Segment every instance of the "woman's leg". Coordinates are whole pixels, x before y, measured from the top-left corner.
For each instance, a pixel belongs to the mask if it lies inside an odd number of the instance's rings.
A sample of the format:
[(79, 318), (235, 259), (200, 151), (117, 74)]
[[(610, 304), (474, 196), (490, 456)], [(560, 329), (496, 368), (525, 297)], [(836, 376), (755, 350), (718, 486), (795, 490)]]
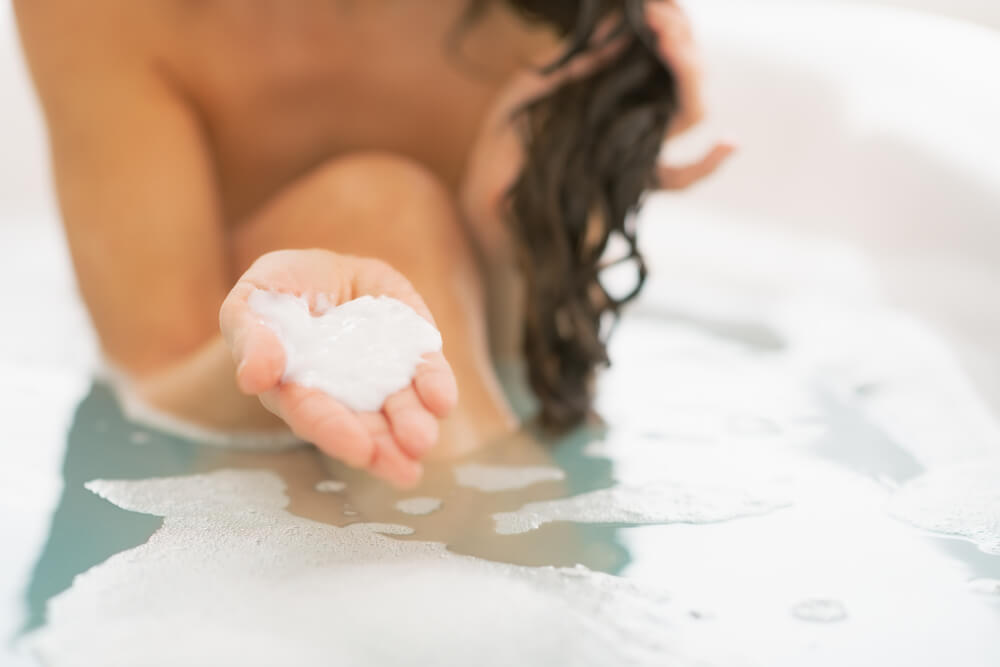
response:
[(337, 252), (383, 259), (408, 278), (424, 299), (433, 314), (444, 339), (444, 351), (456, 375), (460, 396), (454, 415), (443, 424), (440, 446), (434, 451), (446, 456), (458, 454), (507, 433), (515, 426), (515, 417), (504, 397), (490, 360), (481, 275), (451, 196), (429, 171), (407, 159), (383, 153), (359, 153), (331, 160), (278, 195), (255, 216), (234, 231), (231, 243), (238, 276), (261, 254), (280, 249), (326, 248)]

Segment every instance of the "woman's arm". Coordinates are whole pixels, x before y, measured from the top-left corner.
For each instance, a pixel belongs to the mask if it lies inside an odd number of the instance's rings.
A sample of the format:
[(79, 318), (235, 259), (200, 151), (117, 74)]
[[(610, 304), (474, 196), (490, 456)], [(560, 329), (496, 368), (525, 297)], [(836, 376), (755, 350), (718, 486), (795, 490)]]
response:
[(141, 33), (142, 18), (120, 15), (132, 3), (97, 4), (19, 0), (15, 4), (24, 48), (48, 122), (55, 181), (64, 224), (81, 292), (90, 312), (106, 357), (128, 375), (141, 395), (154, 406), (195, 421), (221, 427), (274, 427), (278, 423), (254, 398), (242, 395), (235, 386), (231, 357), (218, 332), (218, 309), (232, 283), (211, 160), (195, 114), (164, 77)]
[(211, 161), (194, 114), (172, 89), (144, 50), (130, 45), (128, 24), (117, 34), (109, 34), (119, 18), (105, 8), (93, 12), (81, 4), (25, 1), (16, 2), (23, 43), (48, 122), (57, 193), (80, 286), (109, 359), (138, 376), (155, 372), (194, 351), (215, 335), (218, 308), (228, 289), (227, 260)]
[[(411, 386), (390, 397), (381, 413), (353, 414), (325, 395), (281, 382), (284, 355), (279, 343), (247, 312), (246, 295), (250, 286), (301, 293), (312, 290), (353, 298), (368, 293), (396, 295), (430, 320), (426, 306), (405, 278), (381, 262), (345, 257), (322, 251), (290, 251), (266, 255), (236, 282), (220, 209), (211, 155), (193, 109), (173, 87), (150, 53), (140, 17), (119, 14), (142, 11), (143, 3), (55, 3), (44, 0), (15, 1), (23, 43), (48, 121), (58, 196), (79, 283), (108, 359), (126, 372), (141, 397), (156, 408), (206, 426), (244, 430), (286, 424), (298, 436), (312, 442), (331, 455), (401, 485), (412, 484), (420, 475), (419, 459), (437, 438), (436, 418), (444, 417), (457, 402), (454, 377), (442, 354), (435, 355), (419, 368)], [(226, 298), (221, 320), (225, 337), (219, 335), (220, 307)]]

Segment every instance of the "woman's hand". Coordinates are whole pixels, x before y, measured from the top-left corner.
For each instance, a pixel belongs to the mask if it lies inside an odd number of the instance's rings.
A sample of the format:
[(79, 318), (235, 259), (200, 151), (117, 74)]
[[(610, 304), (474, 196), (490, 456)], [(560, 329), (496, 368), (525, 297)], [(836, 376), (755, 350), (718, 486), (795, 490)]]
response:
[[(596, 51), (587, 52), (577, 56), (555, 71), (545, 73), (544, 68), (559, 58), (565, 50), (565, 45), (560, 45), (514, 75), (500, 91), (484, 121), (470, 152), (460, 190), (460, 204), (463, 215), (470, 225), (477, 244), (491, 256), (510, 252), (506, 227), (501, 215), (503, 201), (521, 170), (524, 159), (524, 148), (521, 135), (514, 122), (519, 110), (531, 102), (544, 97), (564, 84), (586, 76), (611, 60), (620, 52), (623, 42), (617, 39)], [(605, 34), (611, 23), (606, 23), (597, 33)]]
[[(470, 154), (461, 191), (462, 209), (482, 247), (492, 249), (502, 248), (506, 230), (500, 219), (501, 203), (523, 165), (524, 153), (521, 138), (512, 121), (517, 111), (530, 101), (544, 97), (566, 82), (584, 77), (606, 64), (620, 52), (622, 41), (613, 41), (602, 49), (581, 54), (554, 72), (546, 74), (541, 71), (542, 66), (555, 61), (564, 50), (562, 46), (512, 78), (500, 93), (485, 121)], [(704, 116), (701, 66), (689, 19), (674, 0), (650, 0), (646, 5), (646, 20), (657, 39), (661, 58), (676, 76), (679, 101), (679, 108), (666, 139), (682, 134), (701, 122)], [(659, 186), (664, 189), (683, 189), (693, 185), (714, 173), (735, 150), (735, 145), (720, 141), (701, 159), (686, 165), (661, 164), (658, 169)], [(597, 43), (612, 24), (608, 23), (598, 31)]]
[(433, 318), (420, 296), (402, 275), (380, 260), (345, 256), (322, 250), (289, 250), (269, 253), (259, 258), (234, 286), (219, 311), (221, 328), (237, 366), (237, 384), (244, 393), (258, 396), (265, 407), (285, 421), (296, 436), (313, 443), (325, 453), (401, 487), (413, 486), (423, 473), (418, 460), (438, 441), (438, 419), (445, 417), (457, 403), (457, 388), (453, 372), (441, 352), (426, 356), (410, 386), (389, 398), (380, 412), (356, 413), (319, 390), (282, 382), (285, 364), (284, 348), (275, 335), (249, 308), (248, 297), (256, 289), (279, 291), (312, 299), (321, 294), (337, 305), (365, 295), (385, 295), (404, 302), (433, 324)]
[[(679, 103), (678, 111), (671, 123), (668, 138), (682, 134), (700, 123), (705, 116), (702, 82), (701, 60), (693, 35), (690, 20), (674, 0), (653, 0), (646, 3), (646, 23), (656, 36), (661, 59), (674, 74), (677, 88)], [(719, 142), (700, 159), (687, 165), (675, 165), (661, 164), (658, 169), (659, 186), (667, 190), (685, 189), (712, 175), (730, 156), (737, 148), (731, 142)]]

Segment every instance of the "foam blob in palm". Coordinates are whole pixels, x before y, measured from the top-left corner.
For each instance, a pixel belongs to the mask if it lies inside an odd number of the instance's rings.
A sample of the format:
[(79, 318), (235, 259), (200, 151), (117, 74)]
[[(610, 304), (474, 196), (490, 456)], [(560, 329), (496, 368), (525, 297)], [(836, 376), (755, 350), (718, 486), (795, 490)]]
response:
[(436, 328), (407, 305), (393, 298), (365, 296), (335, 307), (327, 307), (323, 298), (317, 298), (317, 307), (311, 310), (306, 298), (272, 291), (256, 290), (249, 297), (249, 306), (277, 336), (285, 350), (286, 360), (283, 381), (320, 390), (356, 412), (379, 411), (388, 397), (410, 385), (425, 354), (440, 351), (442, 347), (441, 335)]

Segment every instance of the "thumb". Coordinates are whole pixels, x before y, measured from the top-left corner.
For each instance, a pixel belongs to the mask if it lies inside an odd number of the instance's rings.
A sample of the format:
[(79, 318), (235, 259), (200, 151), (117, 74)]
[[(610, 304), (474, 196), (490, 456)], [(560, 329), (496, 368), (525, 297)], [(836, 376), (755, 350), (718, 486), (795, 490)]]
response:
[(252, 395), (261, 394), (278, 385), (284, 372), (286, 362), (284, 349), (276, 334), (259, 320), (249, 307), (248, 298), (255, 286), (240, 282), (228, 295), (220, 311), (220, 327), (236, 364), (237, 385), (242, 392)]

